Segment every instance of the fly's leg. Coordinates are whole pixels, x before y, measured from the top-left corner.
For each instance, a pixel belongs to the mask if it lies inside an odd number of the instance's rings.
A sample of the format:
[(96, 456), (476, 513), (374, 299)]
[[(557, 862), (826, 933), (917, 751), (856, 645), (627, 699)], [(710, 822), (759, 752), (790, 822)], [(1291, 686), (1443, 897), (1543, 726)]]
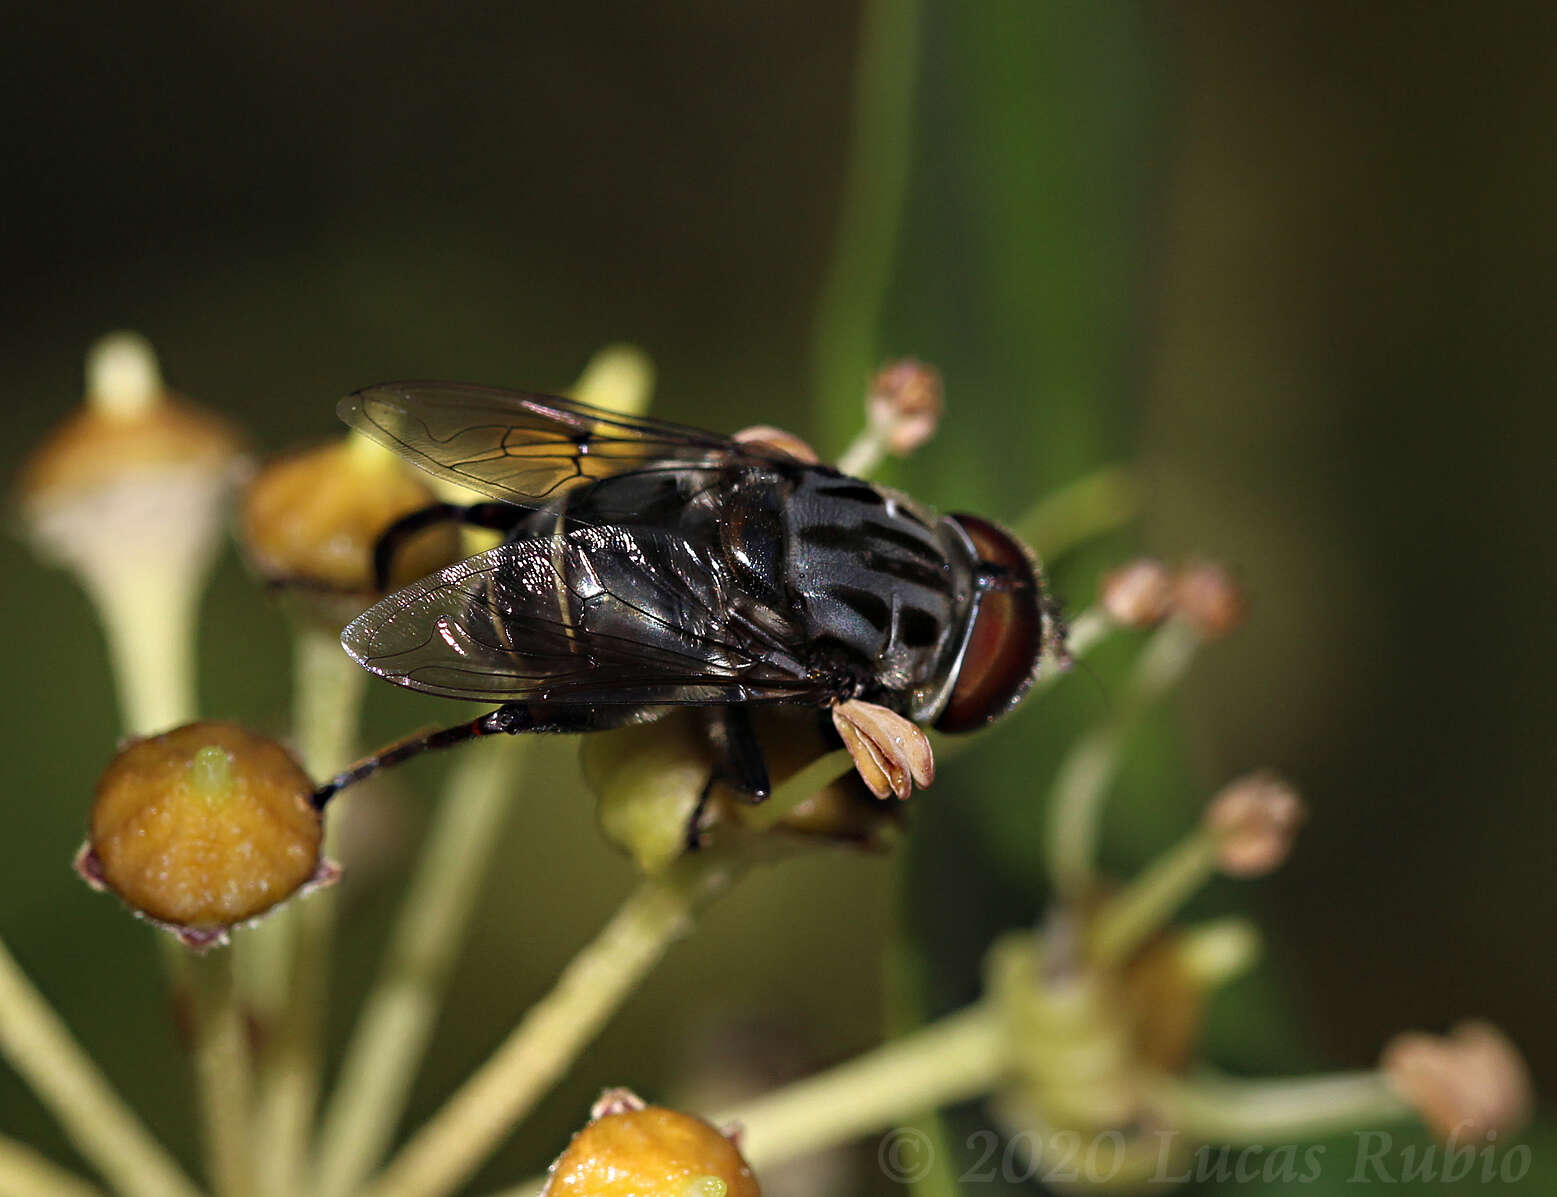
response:
[(506, 533), (515, 527), (524, 516), (523, 508), (494, 500), (467, 505), (448, 503), (433, 504), (410, 513), (393, 522), (379, 537), (374, 546), (373, 559), (373, 576), (375, 589), (379, 592), (386, 591), (395, 556), (408, 539), (424, 529), (444, 523), (454, 523)]
[(771, 779), (763, 751), (754, 731), (749, 707), (729, 703), (713, 710), (710, 730), (713, 743), (719, 759), (716, 779), (724, 782), (755, 804), (765, 800), (771, 791)]
[(699, 846), (704, 818), (714, 787), (723, 782), (754, 804), (765, 800), (771, 792), (771, 780), (765, 757), (752, 725), (749, 708), (734, 704), (714, 708), (710, 713), (709, 733), (717, 756), (717, 764), (700, 794), (688, 823), (687, 846), (694, 849)]
[(579, 707), (508, 703), (471, 721), (444, 728), (418, 732), (377, 751), (357, 762), (317, 788), (311, 797), (312, 806), (321, 810), (340, 790), (364, 780), (382, 770), (428, 751), (446, 748), (494, 734), (581, 733), (618, 727), (642, 718), (642, 709), (635, 707)]

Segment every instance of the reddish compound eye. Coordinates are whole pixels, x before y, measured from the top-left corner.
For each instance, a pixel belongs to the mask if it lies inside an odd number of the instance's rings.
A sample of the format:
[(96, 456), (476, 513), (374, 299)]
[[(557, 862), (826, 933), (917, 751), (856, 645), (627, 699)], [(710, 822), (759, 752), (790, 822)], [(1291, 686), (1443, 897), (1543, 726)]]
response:
[(993, 523), (966, 514), (951, 515), (971, 539), (981, 561), (1003, 574), (981, 596), (969, 641), (949, 700), (934, 726), (945, 733), (967, 731), (986, 725), (1015, 706), (1034, 681), (1044, 645), (1044, 615), (1042, 586), (1029, 551), (1009, 533)]

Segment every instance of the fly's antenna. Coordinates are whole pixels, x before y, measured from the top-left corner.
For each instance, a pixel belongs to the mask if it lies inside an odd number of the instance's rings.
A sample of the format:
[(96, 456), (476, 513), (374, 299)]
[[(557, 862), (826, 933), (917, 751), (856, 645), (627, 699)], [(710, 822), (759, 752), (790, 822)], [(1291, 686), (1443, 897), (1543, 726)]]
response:
[(1044, 623), (1044, 653), (1063, 673), (1078, 669), (1087, 676), (1096, 688), (1106, 710), (1111, 712), (1113, 708), (1112, 697), (1102, 679), (1089, 663), (1072, 655), (1068, 647), (1069, 625), (1062, 601), (1045, 587), (1040, 604)]
[(1113, 698), (1101, 677), (1088, 661), (1074, 658), (1067, 658), (1066, 668), (1075, 668), (1088, 677), (1096, 689), (1106, 712), (1112, 714), (1115, 708)]

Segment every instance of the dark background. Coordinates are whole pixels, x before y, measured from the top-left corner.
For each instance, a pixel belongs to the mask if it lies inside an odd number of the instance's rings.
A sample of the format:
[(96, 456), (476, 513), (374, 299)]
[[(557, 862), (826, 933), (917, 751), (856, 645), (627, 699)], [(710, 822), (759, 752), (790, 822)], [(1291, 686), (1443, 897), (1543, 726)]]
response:
[[(1268, 883), (1214, 888), (1203, 910), (1253, 909), (1270, 933), (1269, 963), (1215, 1008), (1207, 1054), (1236, 1072), (1366, 1067), (1393, 1030), (1491, 1016), (1525, 1047), (1539, 1082), (1557, 1079), (1554, 925), (1552, 462), (1557, 171), (1557, 9), (1521, 4), (930, 5), (921, 15), (903, 187), (851, 138), (857, 61), (911, 30), (915, 7), (830, 5), (322, 6), (9, 5), (1, 54), (1, 352), (11, 416), (5, 474), (79, 396), (81, 353), (103, 331), (132, 326), (153, 339), (172, 385), (240, 419), (265, 451), (334, 435), (333, 398), (384, 377), (447, 377), (544, 389), (564, 386), (599, 344), (629, 338), (656, 359), (659, 414), (727, 430), (755, 422), (788, 424), (835, 453), (851, 433), (862, 372), (887, 354), (916, 353), (946, 371), (950, 415), (940, 438), (892, 477), (932, 503), (1013, 518), (1053, 487), (1119, 459), (1137, 463), (1144, 511), (1131, 532), (1057, 565), (1059, 591), (1080, 608), (1102, 567), (1132, 549), (1232, 562), (1254, 597), (1250, 625), (1203, 660), (1172, 711), (1137, 741), (1110, 816), (1109, 860), (1125, 869), (1168, 841), (1208, 790), (1249, 765), (1272, 764), (1299, 780), (1314, 808), (1297, 857)], [(962, 1000), (989, 932), (1031, 919), (1043, 898), (1036, 830), (1046, 774), (1066, 740), (1103, 712), (1122, 663), (1104, 658), (1097, 687), (1079, 683), (946, 772), (924, 801), (907, 863), (826, 855), (757, 877), (716, 909), (483, 1177), (495, 1185), (543, 1164), (604, 1082), (668, 1093), (747, 1025), (785, 1035), (818, 1064), (877, 1041), (884, 1002), (880, 947), (902, 906), (931, 963), (928, 1006)], [(85, 599), (13, 540), (0, 545), (7, 626), (0, 933), (128, 1095), (182, 1152), (194, 1151), (189, 1098), (158, 1012), (160, 985), (148, 932), (69, 875), (93, 779), (117, 737), (99, 638)], [(586, 801), (551, 800), (577, 783), (571, 748), (547, 744), (517, 809), (413, 1113), (430, 1111), (616, 903), (629, 872), (596, 838)], [(203, 705), (275, 732), (286, 727), (285, 625), (228, 555), (203, 613)], [(339, 960), (338, 1030), (367, 980), (398, 891), (393, 871), (357, 885)], [(841, 233), (885, 246), (882, 298), (820, 308)], [(68, 1153), (18, 1081), (0, 1073), (0, 1129)], [(386, 737), (443, 715), (435, 703), (374, 692), (370, 732)], [(415, 839), (439, 766), (412, 769), (399, 798), (404, 849)], [(865, 223), (841, 223), (852, 159)]]

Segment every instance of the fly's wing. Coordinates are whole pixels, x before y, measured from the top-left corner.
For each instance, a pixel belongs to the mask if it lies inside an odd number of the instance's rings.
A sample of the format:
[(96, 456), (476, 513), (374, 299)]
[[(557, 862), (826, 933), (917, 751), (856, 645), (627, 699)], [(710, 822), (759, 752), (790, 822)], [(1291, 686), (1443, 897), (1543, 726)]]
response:
[(433, 474), (490, 497), (529, 507), (545, 506), (569, 490), (627, 471), (665, 469), (718, 471), (741, 463), (768, 468), (789, 459), (757, 447), (742, 446), (715, 434), (666, 422), (611, 413), (566, 399), (465, 384), (399, 381), (367, 388), (343, 399), (337, 411), (347, 424)]
[(565, 535), (511, 541), (453, 565), (385, 598), (347, 626), (342, 639), (347, 650), (370, 671), (407, 688), (439, 695), (495, 702), (518, 701), (563, 704), (692, 704), (825, 700), (825, 683), (807, 676), (795, 649), (804, 641), (799, 631), (774, 633), (772, 621), (750, 620), (714, 555), (678, 536), (649, 528), (576, 527)]

